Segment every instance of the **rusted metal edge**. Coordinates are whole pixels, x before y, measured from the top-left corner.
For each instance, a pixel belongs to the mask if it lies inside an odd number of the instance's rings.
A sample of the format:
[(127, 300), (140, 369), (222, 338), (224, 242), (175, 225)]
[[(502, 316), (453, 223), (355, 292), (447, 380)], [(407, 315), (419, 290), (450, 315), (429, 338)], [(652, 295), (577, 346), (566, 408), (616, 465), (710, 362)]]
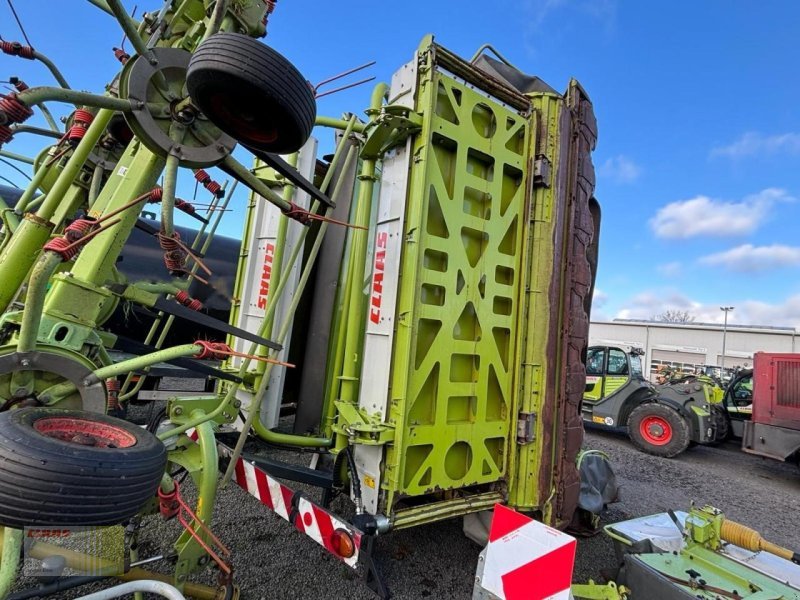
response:
[(529, 98), (501, 81), (454, 54), (438, 44), (434, 43), (430, 46), (435, 65), (440, 65), (470, 83), (525, 114), (531, 113), (531, 103)]

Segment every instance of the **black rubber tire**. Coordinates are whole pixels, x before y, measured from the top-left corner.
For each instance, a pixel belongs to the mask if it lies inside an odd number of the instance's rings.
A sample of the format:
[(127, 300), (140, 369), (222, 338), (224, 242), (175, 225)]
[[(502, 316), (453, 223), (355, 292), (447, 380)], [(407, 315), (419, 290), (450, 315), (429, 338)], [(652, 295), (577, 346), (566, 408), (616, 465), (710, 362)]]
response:
[(265, 151), (286, 154), (299, 150), (310, 136), (316, 117), (316, 101), (310, 85), (297, 69), (284, 57), (273, 49), (246, 35), (231, 33), (219, 33), (202, 42), (191, 57), (187, 73), (187, 87), (192, 100), (215, 125), (244, 145)]
[(711, 404), (710, 409), (712, 420), (716, 430), (715, 438), (708, 445), (718, 445), (723, 443), (730, 437), (731, 433), (730, 418), (724, 405), (720, 404)]
[[(672, 408), (652, 402), (635, 407), (629, 416), (627, 425), (630, 438), (639, 449), (649, 454), (666, 458), (671, 458), (685, 451), (689, 445), (690, 439), (690, 432), (689, 425), (682, 415)], [(668, 442), (662, 445), (655, 444), (647, 440), (640, 431), (641, 424), (648, 417), (662, 419), (668, 423), (671, 428), (672, 435)]]
[[(164, 444), (148, 431), (129, 422), (104, 415), (82, 411), (34, 407), (0, 413), (0, 525), (21, 528), (25, 526), (73, 526), (118, 524), (136, 515), (155, 495), (166, 465), (167, 455)], [(65, 418), (96, 423), (122, 433), (131, 445), (127, 447), (98, 447), (80, 444), (51, 437), (37, 430), (34, 425), (55, 418)]]

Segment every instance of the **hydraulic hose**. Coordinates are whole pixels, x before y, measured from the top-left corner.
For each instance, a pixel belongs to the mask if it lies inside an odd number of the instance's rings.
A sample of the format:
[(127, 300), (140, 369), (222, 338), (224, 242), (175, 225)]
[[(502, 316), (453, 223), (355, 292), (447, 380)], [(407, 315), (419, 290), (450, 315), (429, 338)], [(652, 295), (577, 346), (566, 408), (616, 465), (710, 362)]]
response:
[(136, 592), (144, 592), (161, 596), (170, 600), (185, 600), (185, 596), (176, 588), (168, 583), (156, 580), (138, 580), (125, 583), (94, 593), (82, 596), (76, 600), (107, 600), (124, 596)]
[(790, 561), (796, 564), (800, 564), (800, 554), (791, 550), (775, 544), (764, 539), (760, 533), (739, 523), (727, 519), (722, 522), (720, 532), (720, 537), (724, 540), (743, 548), (755, 552), (760, 551), (764, 551)]

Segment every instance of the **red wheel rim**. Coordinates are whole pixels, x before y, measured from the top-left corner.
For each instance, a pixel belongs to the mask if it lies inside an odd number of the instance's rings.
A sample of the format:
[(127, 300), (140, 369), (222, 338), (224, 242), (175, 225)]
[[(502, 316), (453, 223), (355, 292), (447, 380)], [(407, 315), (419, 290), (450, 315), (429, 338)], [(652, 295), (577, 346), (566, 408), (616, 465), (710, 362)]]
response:
[(236, 132), (236, 137), (244, 138), (245, 142), (267, 144), (274, 142), (278, 137), (278, 133), (275, 127), (266, 127), (260, 118), (260, 113), (252, 108), (246, 109), (241, 109), (237, 112), (232, 111), (229, 105), (231, 99), (225, 95), (217, 94), (211, 98), (210, 103), (213, 108), (214, 114), (218, 119), (222, 119), (228, 126)]
[(672, 427), (666, 419), (658, 416), (649, 416), (644, 418), (640, 424), (640, 433), (646, 442), (653, 445), (660, 446), (667, 445), (672, 439), (673, 433)]
[(104, 448), (127, 448), (136, 444), (136, 437), (124, 429), (104, 423), (83, 419), (67, 417), (44, 417), (32, 423), (35, 430), (45, 436), (76, 445)]

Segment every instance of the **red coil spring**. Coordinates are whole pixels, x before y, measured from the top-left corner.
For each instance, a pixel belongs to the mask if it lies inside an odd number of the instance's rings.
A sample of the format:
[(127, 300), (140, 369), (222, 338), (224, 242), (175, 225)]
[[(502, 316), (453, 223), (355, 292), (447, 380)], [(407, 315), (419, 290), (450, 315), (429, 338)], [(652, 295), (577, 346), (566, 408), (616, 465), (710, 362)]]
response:
[(199, 300), (191, 298), (186, 292), (181, 290), (175, 295), (175, 299), (181, 304), (195, 311), (199, 311), (203, 308), (203, 304)]
[(29, 87), (25, 82), (21, 80), (16, 78), (12, 78), (11, 82), (12, 82), (15, 88), (18, 92), (22, 92), (28, 89), (29, 89)]
[(194, 172), (195, 179), (202, 184), (204, 188), (216, 196), (221, 198), (224, 194), (220, 184), (212, 179), (206, 171), (202, 169), (199, 169)]
[(88, 129), (85, 125), (80, 123), (76, 123), (68, 130), (67, 135), (67, 141), (73, 145), (78, 143), (85, 135)]
[(23, 46), (20, 42), (0, 41), (0, 49), (3, 53), (24, 58), (33, 60), (35, 58), (34, 49), (30, 46)]
[(168, 237), (161, 233), (158, 234), (159, 244), (164, 251), (164, 262), (166, 267), (169, 272), (174, 274), (185, 273), (185, 266), (188, 255), (180, 246), (177, 242), (180, 238), (179, 232), (174, 232), (172, 238)]
[(107, 412), (111, 412), (120, 408), (119, 397), (119, 392), (121, 388), (119, 381), (115, 378), (106, 379), (107, 399)]
[(32, 115), (33, 111), (18, 100), (16, 93), (12, 93), (1, 98), (0, 100), (0, 111), (5, 112), (10, 118), (12, 122), (22, 123)]
[(0, 144), (11, 140), (13, 135), (13, 131), (8, 127), (4, 125), (0, 125)]
[(193, 344), (201, 346), (202, 350), (200, 354), (195, 356), (195, 358), (202, 359), (207, 359), (224, 360), (228, 353), (232, 352), (232, 349), (226, 344), (222, 342), (214, 342), (202, 340), (197, 340)]
[(83, 237), (87, 234), (91, 232), (95, 225), (94, 221), (86, 219), (77, 219), (71, 223), (65, 228), (64, 235), (70, 243), (72, 243)]
[(73, 123), (81, 122), (87, 125), (91, 124), (95, 116), (90, 112), (83, 109), (79, 109), (74, 112), (73, 117)]
[(83, 109), (78, 109), (73, 114), (72, 124), (66, 135), (66, 139), (73, 145), (77, 144), (85, 135), (88, 130), (88, 126), (93, 121), (94, 117), (91, 112)]
[(222, 196), (222, 190), (221, 185), (217, 182), (213, 180), (204, 186), (209, 192), (218, 197)]
[(181, 249), (179, 243), (177, 242), (181, 239), (179, 234), (176, 230), (171, 237), (166, 236), (162, 231), (158, 235), (159, 243), (162, 249), (166, 251), (172, 251), (177, 249)]
[(159, 510), (162, 516), (167, 520), (175, 517), (178, 513), (180, 509), (180, 505), (178, 501), (178, 485), (175, 481), (175, 486), (172, 492), (169, 493), (163, 492), (160, 486), (157, 493), (159, 500)]
[(45, 250), (53, 252), (60, 255), (63, 261), (68, 261), (75, 257), (78, 253), (80, 249), (79, 246), (75, 246), (68, 248), (71, 244), (69, 240), (63, 237), (62, 237), (52, 239), (45, 244), (43, 248)]
[(165, 252), (163, 257), (166, 268), (172, 274), (180, 274), (185, 273), (185, 268), (187, 255), (182, 250), (178, 249), (179, 250)]
[(180, 199), (176, 199), (175, 204), (175, 208), (187, 214), (191, 215), (196, 214), (196, 210), (194, 206), (190, 203), (184, 200)]
[(150, 191), (149, 202), (153, 203), (161, 201), (163, 197), (163, 188), (157, 187)]
[(130, 55), (123, 50), (124, 49), (114, 47), (113, 52), (116, 59), (123, 64), (126, 64), (130, 58)]

